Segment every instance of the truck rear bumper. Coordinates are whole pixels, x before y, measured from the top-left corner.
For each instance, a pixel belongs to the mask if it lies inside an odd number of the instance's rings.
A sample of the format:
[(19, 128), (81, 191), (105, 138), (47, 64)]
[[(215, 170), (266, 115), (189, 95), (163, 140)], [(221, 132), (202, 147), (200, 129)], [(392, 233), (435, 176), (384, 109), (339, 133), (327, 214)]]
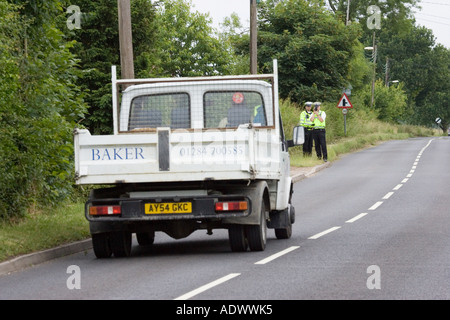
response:
[[(229, 218), (244, 218), (250, 215), (252, 211), (252, 202), (250, 197), (241, 195), (222, 195), (218, 196), (186, 197), (151, 198), (131, 199), (124, 198), (94, 199), (88, 200), (85, 205), (85, 213), (86, 219), (90, 222), (120, 222), (155, 221), (192, 220), (221, 220)], [(235, 206), (240, 204), (241, 202), (241, 208)], [(95, 208), (101, 208), (97, 212)]]

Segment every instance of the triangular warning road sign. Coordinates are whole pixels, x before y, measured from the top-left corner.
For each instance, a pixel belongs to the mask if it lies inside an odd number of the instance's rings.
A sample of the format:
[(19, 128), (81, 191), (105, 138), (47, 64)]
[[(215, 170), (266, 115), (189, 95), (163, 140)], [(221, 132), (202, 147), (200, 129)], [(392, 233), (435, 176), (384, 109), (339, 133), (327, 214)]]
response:
[(344, 93), (339, 102), (337, 106), (339, 108), (344, 108), (348, 109), (349, 108), (353, 108), (353, 107), (347, 95)]

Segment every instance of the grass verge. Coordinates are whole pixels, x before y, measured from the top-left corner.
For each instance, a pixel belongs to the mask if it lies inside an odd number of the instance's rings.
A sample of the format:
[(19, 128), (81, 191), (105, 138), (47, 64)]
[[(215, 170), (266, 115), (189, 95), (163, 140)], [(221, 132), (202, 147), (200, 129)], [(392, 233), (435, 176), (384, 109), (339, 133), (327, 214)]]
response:
[(84, 216), (84, 203), (65, 203), (56, 208), (52, 208), (45, 211), (40, 211), (28, 215), (19, 221), (11, 222), (0, 222), (0, 262), (10, 259), (17, 256), (47, 249), (71, 242), (88, 238), (90, 236), (88, 223)]

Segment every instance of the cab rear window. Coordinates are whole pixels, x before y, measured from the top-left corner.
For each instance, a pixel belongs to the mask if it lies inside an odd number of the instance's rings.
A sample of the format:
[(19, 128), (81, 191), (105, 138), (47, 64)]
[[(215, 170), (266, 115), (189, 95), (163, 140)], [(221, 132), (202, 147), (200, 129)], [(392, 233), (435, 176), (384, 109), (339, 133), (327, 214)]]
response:
[(237, 127), (241, 124), (251, 123), (255, 126), (267, 126), (267, 121), (263, 99), (260, 93), (249, 91), (213, 91), (204, 94), (204, 128), (229, 128)]
[(133, 130), (163, 127), (169, 127), (173, 129), (184, 128), (190, 128), (191, 124), (190, 111), (190, 101), (188, 93), (171, 93), (169, 94), (164, 94), (144, 95), (136, 97), (132, 100), (131, 104), (129, 122), (128, 126), (130, 131)]

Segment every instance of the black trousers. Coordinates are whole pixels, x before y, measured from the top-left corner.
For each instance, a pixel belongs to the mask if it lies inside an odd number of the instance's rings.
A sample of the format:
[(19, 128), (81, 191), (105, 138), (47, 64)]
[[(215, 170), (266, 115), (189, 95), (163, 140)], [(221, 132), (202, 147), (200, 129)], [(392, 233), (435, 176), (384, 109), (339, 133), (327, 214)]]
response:
[(305, 128), (304, 131), (304, 136), (305, 140), (303, 146), (303, 155), (308, 156), (310, 156), (312, 153), (313, 139), (312, 135), (313, 135), (312, 129), (309, 129)]
[(319, 159), (322, 159), (327, 160), (328, 155), (327, 154), (326, 137), (326, 133), (325, 129), (314, 129), (312, 134), (314, 142), (316, 154)]

